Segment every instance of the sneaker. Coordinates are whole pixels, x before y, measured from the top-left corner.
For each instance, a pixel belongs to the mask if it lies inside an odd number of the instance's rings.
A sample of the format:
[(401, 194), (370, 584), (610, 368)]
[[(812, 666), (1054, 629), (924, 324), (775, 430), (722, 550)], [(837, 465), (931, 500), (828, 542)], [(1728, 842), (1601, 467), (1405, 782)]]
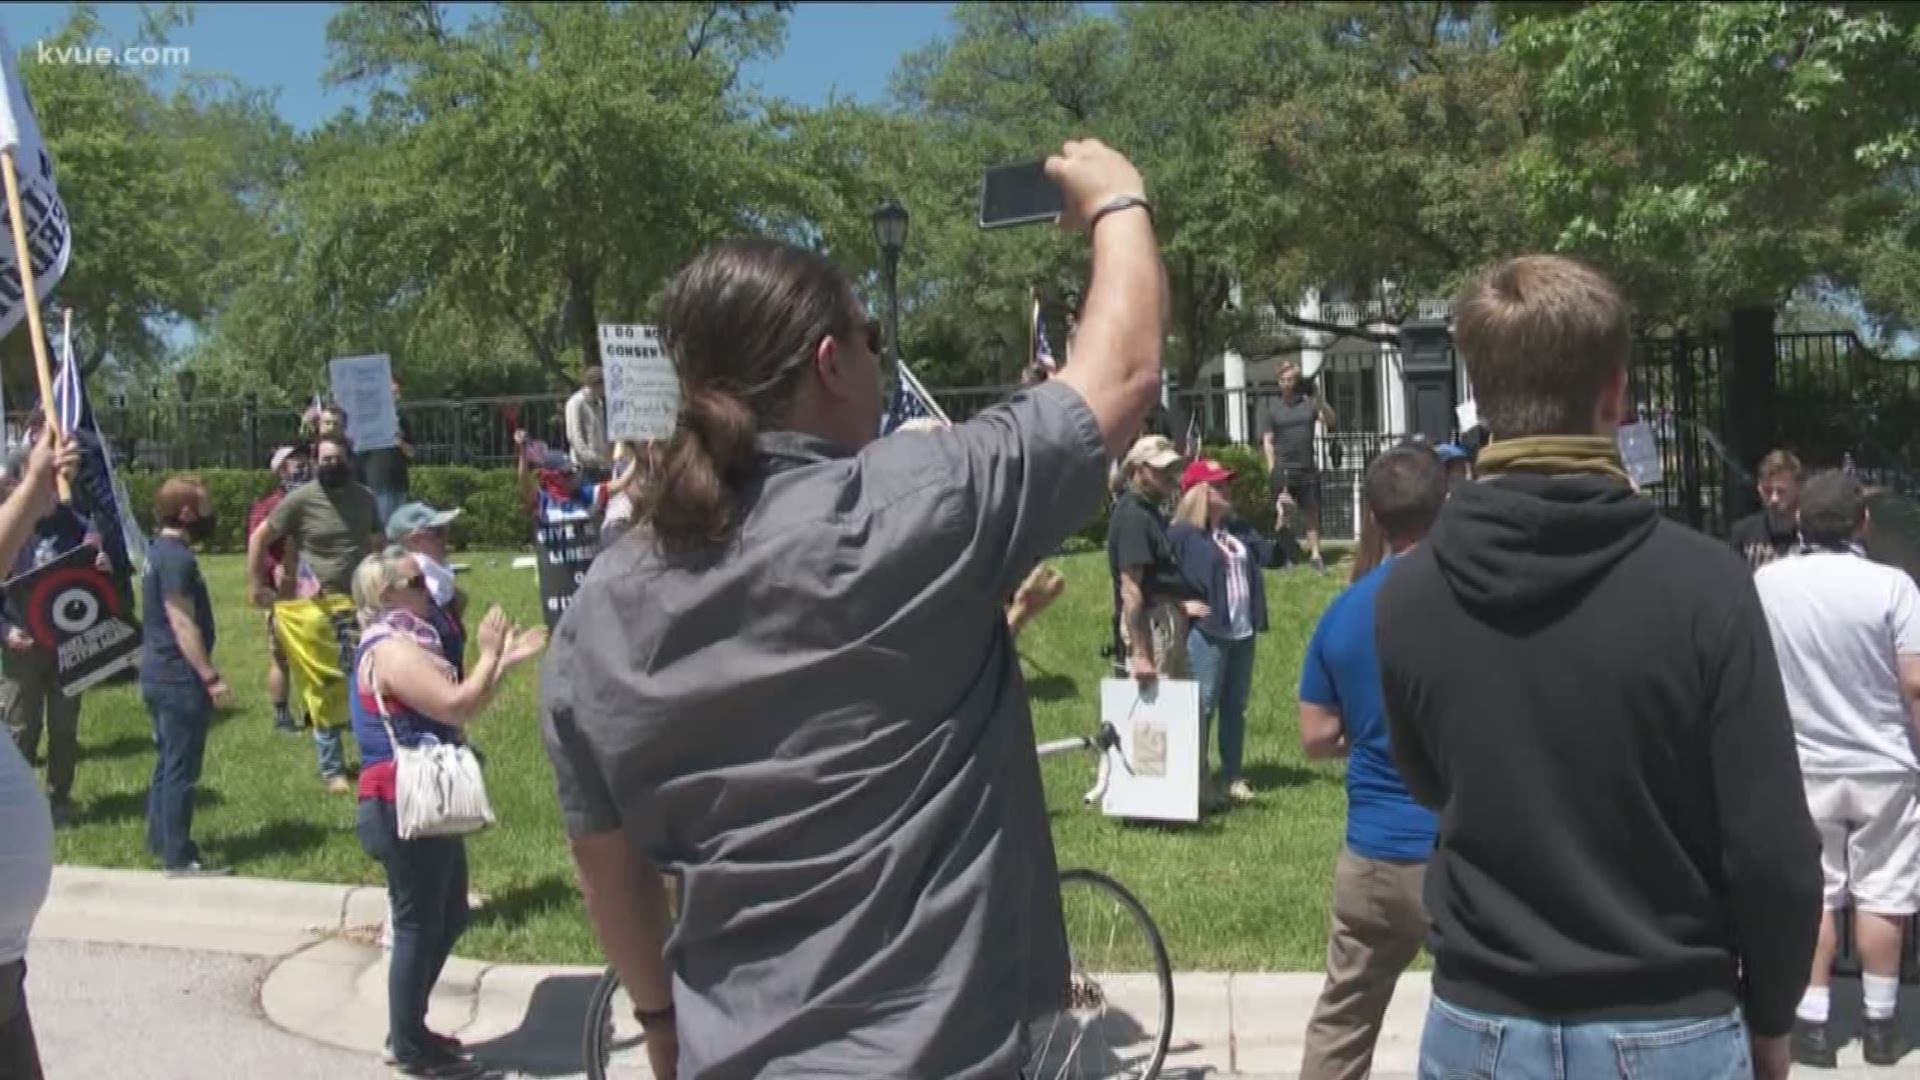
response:
[(1233, 802), (1244, 803), (1253, 801), (1255, 797), (1253, 791), (1245, 781), (1236, 779), (1228, 786), (1227, 795)]
[(274, 725), (276, 731), (284, 733), (297, 733), (299, 729), (294, 722), (292, 716), (285, 707), (276, 707)]
[[(428, 1037), (430, 1042), (436, 1049), (461, 1060), (471, 1060), (470, 1056), (461, 1041), (455, 1037), (429, 1032)], [(390, 1038), (384, 1045), (382, 1059), (384, 1065), (397, 1068), (399, 1062), (393, 1051)]]
[(1327, 571), (1326, 565), (1324, 559), (1321, 555), (1315, 554), (1310, 560), (1312, 568), (1316, 573), (1324, 575)]
[(1795, 1018), (1790, 1038), (1791, 1057), (1795, 1063), (1811, 1067), (1831, 1069), (1837, 1067), (1837, 1053), (1829, 1038), (1828, 1027), (1826, 1023), (1815, 1023)]
[(166, 868), (163, 875), (170, 879), (185, 879), (233, 876), (232, 868), (208, 866), (197, 860), (183, 866)]
[(61, 799), (50, 802), (50, 808), (53, 825), (58, 829), (64, 829), (72, 826), (76, 819), (76, 812), (70, 800), (66, 799)]
[(1869, 1019), (1864, 1021), (1862, 1031), (1862, 1050), (1864, 1059), (1868, 1064), (1878, 1066), (1889, 1066), (1897, 1064), (1913, 1048), (1893, 1018), (1881, 1020)]
[(345, 794), (352, 792), (352, 787), (345, 776), (335, 776), (328, 779), (326, 785), (326, 790), (333, 794)]

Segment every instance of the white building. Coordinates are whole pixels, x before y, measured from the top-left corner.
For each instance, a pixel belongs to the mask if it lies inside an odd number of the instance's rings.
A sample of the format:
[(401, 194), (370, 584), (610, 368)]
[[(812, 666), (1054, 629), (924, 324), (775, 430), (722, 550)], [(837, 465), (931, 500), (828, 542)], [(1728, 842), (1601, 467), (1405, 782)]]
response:
[[(1362, 338), (1317, 331), (1291, 331), (1305, 343), (1299, 351), (1250, 360), (1231, 349), (1202, 367), (1198, 385), (1206, 411), (1206, 429), (1215, 436), (1251, 445), (1258, 442), (1258, 398), (1275, 391), (1278, 368), (1284, 360), (1295, 359), (1337, 415), (1335, 430), (1321, 434), (1398, 435), (1408, 431), (1403, 375), (1398, 347)], [(1388, 320), (1388, 303), (1329, 298), (1319, 290), (1310, 290), (1296, 308), (1297, 318), (1393, 334), (1397, 323)], [(1425, 300), (1414, 303), (1406, 318), (1443, 319), (1449, 316), (1449, 302)], [(1463, 369), (1456, 363), (1461, 400), (1472, 398)]]

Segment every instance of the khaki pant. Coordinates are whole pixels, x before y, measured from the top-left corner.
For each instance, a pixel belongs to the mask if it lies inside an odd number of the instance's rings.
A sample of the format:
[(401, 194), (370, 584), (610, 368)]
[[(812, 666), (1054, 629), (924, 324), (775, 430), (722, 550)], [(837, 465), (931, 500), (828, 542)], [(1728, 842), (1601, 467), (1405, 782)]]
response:
[(1370, 1075), (1376, 1041), (1398, 979), (1417, 956), (1428, 928), (1421, 897), (1425, 865), (1394, 863), (1365, 858), (1343, 848), (1335, 870), (1325, 984), (1307, 1029), (1301, 1080), (1362, 1080)]
[(38, 650), (28, 652), (0, 649), (0, 708), (21, 755), (31, 762), (36, 758), (43, 729), (47, 734), (46, 770), (49, 796), (54, 803), (66, 802), (70, 795), (78, 756), (78, 726), (81, 699), (67, 696), (59, 689), (57, 663), (51, 654)]
[[(1188, 618), (1177, 601), (1156, 599), (1147, 601), (1147, 612), (1151, 635), (1151, 653), (1160, 677), (1172, 679), (1190, 679), (1191, 671), (1187, 649)], [(1123, 663), (1130, 660), (1132, 653), (1131, 631), (1123, 614), (1120, 625), (1123, 650)]]

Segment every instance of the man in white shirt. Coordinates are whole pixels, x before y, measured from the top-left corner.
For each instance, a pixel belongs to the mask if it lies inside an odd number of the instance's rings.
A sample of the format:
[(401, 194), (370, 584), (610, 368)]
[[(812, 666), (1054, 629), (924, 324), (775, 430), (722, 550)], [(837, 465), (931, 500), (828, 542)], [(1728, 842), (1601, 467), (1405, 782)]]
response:
[(571, 460), (589, 481), (605, 480), (609, 474), (611, 452), (606, 429), (603, 371), (595, 365), (584, 370), (580, 389), (565, 404), (565, 426)]
[(1792, 716), (1809, 806), (1821, 838), (1826, 903), (1808, 988), (1798, 1010), (1791, 1046), (1797, 1063), (1834, 1068), (1836, 1048), (1828, 1038), (1829, 974), (1837, 945), (1834, 913), (1852, 898), (1865, 999), (1864, 1057), (1873, 1065), (1892, 1065), (1911, 1048), (1893, 1020), (1898, 990), (1903, 921), (1920, 907), (1920, 757), (1915, 754), (1920, 721), (1920, 588), (1904, 571), (1868, 560), (1859, 545), (1869, 525), (1863, 488), (1852, 476), (1830, 470), (1805, 483), (1797, 515), (1806, 552), (1767, 563), (1754, 579), (1766, 613)]

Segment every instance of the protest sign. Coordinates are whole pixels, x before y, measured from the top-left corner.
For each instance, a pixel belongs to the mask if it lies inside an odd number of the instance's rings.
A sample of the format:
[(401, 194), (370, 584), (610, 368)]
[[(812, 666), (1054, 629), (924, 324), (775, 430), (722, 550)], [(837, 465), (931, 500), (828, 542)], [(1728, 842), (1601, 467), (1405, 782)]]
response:
[[(9, 168), (14, 172), (30, 275), (37, 298), (44, 300), (62, 277), (71, 259), (71, 229), (67, 212), (55, 186), (53, 164), (40, 133), (25, 86), (20, 79), (17, 54), (0, 31), (0, 68), (4, 69), (5, 95), (0, 100), (0, 148), (10, 160)], [(17, 246), (0, 245), (0, 337), (8, 333), (28, 314)], [(9, 212), (5, 227), (9, 232), (15, 227)], [(41, 390), (46, 391), (49, 378), (42, 377)]]
[(141, 643), (140, 630), (111, 581), (95, 567), (96, 550), (84, 544), (7, 583), (8, 604), (38, 647), (57, 658), (57, 685), (70, 698), (134, 665)]
[(1119, 732), (1121, 761), (1113, 761), (1108, 786), (1102, 801), (1102, 812), (1112, 817), (1193, 822), (1199, 820), (1200, 736), (1198, 683), (1188, 680), (1159, 679), (1146, 691), (1132, 679), (1105, 679), (1101, 685), (1101, 718)]
[(585, 502), (562, 502), (541, 491), (537, 535), (540, 552), (538, 571), (543, 613), (548, 630), (553, 629), (570, 604), (600, 548), (600, 521)]
[(650, 441), (670, 438), (675, 430), (680, 403), (680, 383), (678, 374), (652, 326), (603, 324), (599, 327), (601, 355), (607, 400), (606, 432), (610, 441)]
[[(604, 485), (582, 484), (570, 492), (561, 478), (543, 471), (533, 497), (538, 551), (537, 567), (543, 614), (548, 630), (553, 629), (571, 602), (601, 546), (599, 517), (595, 512), (604, 500)], [(543, 440), (527, 440), (521, 451), (530, 466), (544, 468), (542, 463), (555, 456)], [(525, 565), (516, 559), (515, 568)]]
[(1617, 428), (1616, 439), (1626, 471), (1635, 484), (1642, 487), (1661, 482), (1665, 475), (1659, 449), (1650, 424), (1642, 420)]
[(329, 369), (333, 398), (346, 413), (349, 438), (356, 454), (398, 446), (400, 433), (389, 358), (385, 353), (365, 356), (335, 359), (330, 362)]

